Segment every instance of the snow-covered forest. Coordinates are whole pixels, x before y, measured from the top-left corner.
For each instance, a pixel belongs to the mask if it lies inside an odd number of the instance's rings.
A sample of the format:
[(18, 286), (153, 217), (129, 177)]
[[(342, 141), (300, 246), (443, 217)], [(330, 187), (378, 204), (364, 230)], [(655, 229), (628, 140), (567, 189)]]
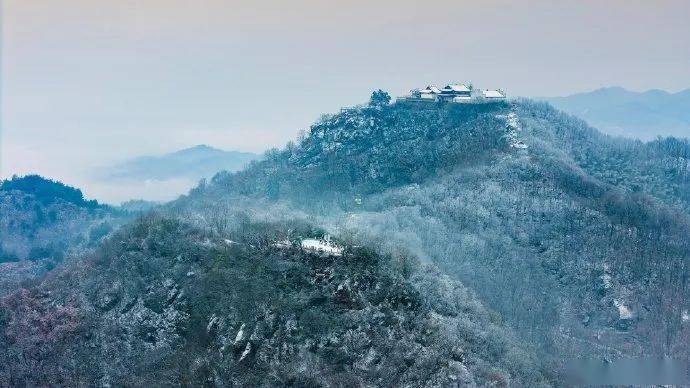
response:
[[(297, 141), (271, 151), (239, 172), (222, 172), (173, 202), (136, 212), (74, 200), (74, 190), (50, 200), (10, 182), (2, 185), (3, 260), (16, 264), (52, 256), (48, 274), (16, 272), (0, 303), (0, 385), (65, 385), (76, 380), (88, 385), (155, 385), (438, 386), (455, 385), (543, 386), (563, 384), (560, 365), (574, 353), (607, 360), (623, 357), (690, 356), (689, 243), (688, 141), (671, 138), (644, 142), (607, 137), (578, 119), (531, 100), (475, 104), (390, 104), (379, 91), (369, 105), (322, 117)], [(31, 239), (46, 241), (58, 231), (54, 245), (70, 248), (42, 252)], [(20, 218), (24, 233), (15, 232)]]

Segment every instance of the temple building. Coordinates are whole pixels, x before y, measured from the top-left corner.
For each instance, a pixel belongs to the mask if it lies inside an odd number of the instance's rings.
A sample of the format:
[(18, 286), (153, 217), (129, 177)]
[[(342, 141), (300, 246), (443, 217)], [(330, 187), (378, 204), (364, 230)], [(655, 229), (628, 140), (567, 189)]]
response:
[(439, 98), (444, 101), (455, 102), (464, 102), (472, 100), (472, 87), (464, 84), (450, 84), (443, 88), (440, 92)]
[(411, 91), (410, 95), (406, 96), (398, 97), (397, 100), (403, 102), (415, 102), (424, 103), (440, 101), (444, 102), (461, 103), (476, 103), (498, 101), (506, 100), (506, 94), (502, 89), (488, 90), (482, 90), (473, 88), (472, 84), (456, 83), (446, 85), (441, 89), (435, 86), (431, 85), (423, 89), (415, 89)]
[(425, 100), (431, 100), (436, 101), (441, 92), (442, 91), (435, 86), (427, 86), (426, 88), (419, 91), (419, 98)]

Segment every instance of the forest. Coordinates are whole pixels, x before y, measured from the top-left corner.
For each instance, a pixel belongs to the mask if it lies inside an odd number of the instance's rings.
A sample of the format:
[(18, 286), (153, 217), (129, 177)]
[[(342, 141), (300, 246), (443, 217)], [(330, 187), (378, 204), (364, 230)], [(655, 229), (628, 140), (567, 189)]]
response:
[[(688, 162), (690, 146), (686, 140), (667, 138), (646, 142), (609, 137), (544, 103), (525, 100), (484, 104), (389, 104), (378, 91), (370, 104), (321, 117), (303, 136), (237, 172), (221, 172), (177, 200), (145, 211), (136, 221), (78, 200), (74, 190), (51, 188), (26, 194), (27, 184), (3, 183), (3, 212), (31, 213), (36, 205), (17, 206), (17, 198), (43, 204), (55, 203), (44, 196), (60, 198), (63, 206), (81, 206), (86, 227), (77, 232), (86, 243), (70, 251), (69, 259), (43, 276), (24, 282), (0, 303), (0, 385), (64, 385), (73, 380), (88, 385), (367, 386), (541, 386), (564, 385), (562, 365), (573, 355), (608, 360), (630, 357), (690, 357), (690, 272)], [(343, 257), (305, 250), (299, 241), (327, 237), (343, 248)], [(40, 223), (35, 215), (26, 224)]]

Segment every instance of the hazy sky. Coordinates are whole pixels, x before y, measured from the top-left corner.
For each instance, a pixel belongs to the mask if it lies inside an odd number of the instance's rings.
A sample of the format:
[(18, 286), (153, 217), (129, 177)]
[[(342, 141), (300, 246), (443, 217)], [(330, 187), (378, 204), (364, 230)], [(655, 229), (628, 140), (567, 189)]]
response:
[(104, 192), (90, 186), (86, 174), (91, 167), (137, 155), (161, 153), (201, 143), (228, 149), (256, 151), (283, 144), (324, 113), (365, 101), (373, 88), (383, 88), (398, 96), (414, 87), (451, 81), (471, 81), (479, 87), (502, 87), (512, 95), (562, 95), (615, 84), (637, 90), (659, 88), (674, 91), (690, 87), (690, 0), (509, 1), (485, 0), (389, 1), (341, 1), (97, 0), (2, 0), (2, 58), (1, 175), (36, 172), (82, 186), (87, 193), (102, 197)]

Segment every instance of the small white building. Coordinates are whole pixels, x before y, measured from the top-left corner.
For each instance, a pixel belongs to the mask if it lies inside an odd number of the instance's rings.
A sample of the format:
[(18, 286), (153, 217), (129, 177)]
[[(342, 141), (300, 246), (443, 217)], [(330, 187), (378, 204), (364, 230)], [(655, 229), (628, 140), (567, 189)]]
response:
[(459, 83), (455, 84), (449, 84), (444, 87), (440, 92), (440, 97), (446, 100), (452, 100), (457, 97), (471, 97), (472, 92), (472, 88), (466, 84)]
[(471, 94), (472, 89), (468, 86), (465, 84), (459, 83), (457, 84), (450, 84), (445, 86), (441, 91), (442, 94), (463, 95), (467, 95)]
[(424, 100), (434, 100), (434, 101), (438, 99), (438, 95), (442, 92), (437, 87), (432, 85), (433, 86), (427, 86), (426, 88), (419, 91), (419, 98), (423, 99)]
[(335, 256), (341, 256), (343, 252), (343, 248), (330, 241), (330, 236), (326, 235), (323, 239), (303, 239), (301, 242), (301, 247), (305, 250), (310, 251), (316, 253), (320, 253)]
[(453, 97), (452, 102), (457, 103), (466, 103), (474, 101), (472, 100), (474, 99), (470, 96), (455, 96), (457, 97)]
[(497, 100), (506, 99), (506, 95), (505, 92), (499, 89), (495, 89), (497, 90), (483, 90), (482, 93), (484, 98), (486, 99), (493, 100)]
[(470, 102), (472, 99), (472, 87), (461, 83), (455, 84), (448, 84), (441, 90), (439, 95), (439, 99), (443, 101), (459, 103)]

